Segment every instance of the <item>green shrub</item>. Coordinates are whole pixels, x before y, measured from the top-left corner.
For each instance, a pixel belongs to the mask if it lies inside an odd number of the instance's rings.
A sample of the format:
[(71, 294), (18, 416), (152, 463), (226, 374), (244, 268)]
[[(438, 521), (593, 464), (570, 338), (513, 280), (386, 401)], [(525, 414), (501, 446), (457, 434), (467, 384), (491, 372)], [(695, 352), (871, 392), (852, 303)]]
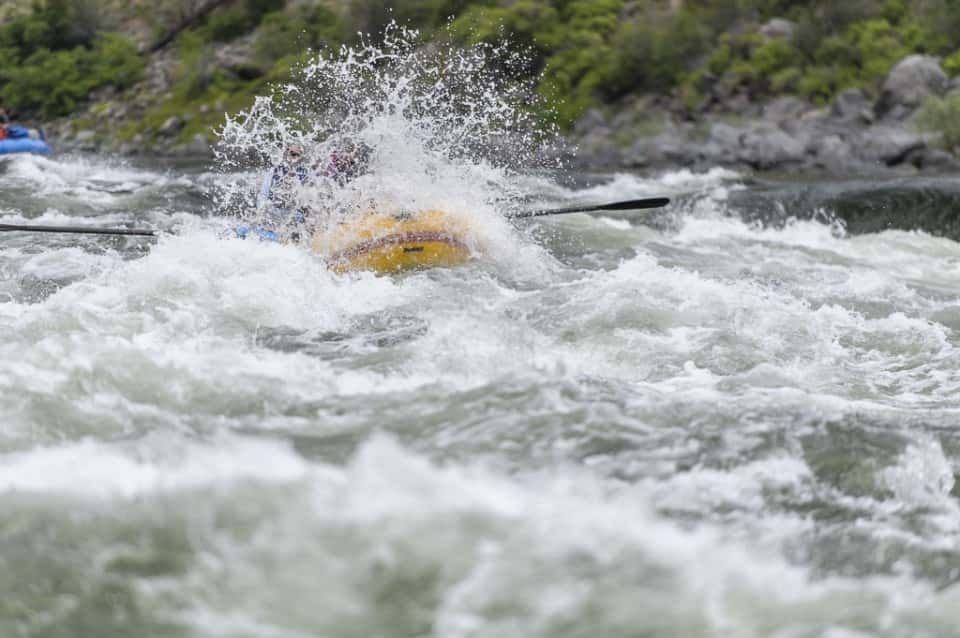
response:
[(528, 52), (528, 72), (533, 75), (542, 71), (538, 93), (549, 103), (548, 113), (565, 126), (572, 124), (576, 118), (597, 101), (601, 94), (608, 92), (617, 57), (612, 41), (617, 30), (618, 18), (624, 0), (567, 0), (563, 2), (550, 2), (546, 0), (519, 0), (507, 6), (493, 7), (475, 5), (463, 13), (451, 26), (451, 34), (457, 40), (473, 44), (484, 42), (495, 44), (506, 40), (513, 46)]
[(98, 36), (95, 47), (91, 54), (93, 61), (90, 72), (95, 82), (94, 88), (109, 85), (122, 89), (130, 87), (142, 78), (145, 66), (144, 61), (138, 53), (135, 44), (118, 33), (106, 33)]
[[(104, 34), (96, 38), (93, 50), (78, 46), (70, 50), (52, 51), (43, 47), (18, 63), (5, 64), (0, 71), (0, 99), (15, 110), (27, 111), (36, 110), (49, 117), (67, 114), (87, 98), (92, 91), (103, 86), (114, 86), (120, 89), (128, 87), (142, 77), (144, 65), (133, 44), (118, 34)], [(4, 56), (9, 60), (15, 57), (8, 49)]]
[(214, 81), (217, 71), (212, 62), (213, 58), (210, 45), (204, 41), (200, 33), (187, 31), (181, 34), (177, 41), (178, 52), (180, 60), (174, 74), (174, 83), (173, 92), (176, 98), (181, 101), (195, 100), (203, 95)]
[(789, 92), (793, 92), (797, 90), (803, 77), (803, 72), (798, 68), (792, 67), (781, 70), (773, 74), (770, 79), (770, 88), (776, 93)]
[(942, 66), (944, 70), (949, 76), (953, 77), (960, 74), (960, 50), (958, 50), (943, 60)]
[(937, 48), (932, 50), (938, 53), (946, 53), (960, 48), (960, 0), (926, 0), (922, 4), (922, 11), (916, 11), (916, 18), (926, 30), (936, 35), (938, 39)]
[(262, 21), (256, 44), (256, 54), (259, 61), (271, 64), (284, 57), (297, 54), (307, 49), (318, 49), (324, 46), (337, 43), (342, 39), (343, 25), (336, 14), (322, 6), (300, 7), (290, 12), (278, 11), (267, 15)]
[(381, 0), (353, 0), (349, 5), (347, 16), (347, 31), (351, 34), (361, 32), (374, 38), (383, 33), (387, 24), (394, 21), (401, 25), (420, 29), (426, 31), (432, 31), (469, 9), (475, 9), (494, 5), (496, 0), (407, 0), (395, 3), (388, 3)]
[(482, 5), (472, 6), (459, 17), (450, 28), (455, 38), (474, 45), (481, 42), (496, 43), (507, 37), (512, 44), (541, 54), (540, 63), (561, 43), (560, 33), (563, 27), (559, 11), (550, 3), (544, 0), (518, 0), (509, 7), (488, 8)]
[(850, 40), (839, 35), (834, 35), (824, 39), (813, 55), (813, 60), (817, 65), (828, 66), (857, 67), (862, 66), (862, 53)]
[(0, 48), (15, 49), (19, 54), (21, 60), (42, 49), (53, 50), (69, 50), (79, 46), (91, 46), (94, 40), (99, 26), (96, 9), (91, 4), (93, 0), (47, 0), (43, 2), (36, 2), (33, 6), (32, 12), (13, 17), (0, 26)]
[(251, 32), (269, 14), (283, 9), (285, 5), (285, 0), (246, 0), (229, 5), (223, 9), (213, 13), (207, 20), (205, 26), (200, 30), (203, 38), (209, 40), (226, 42)]
[(710, 29), (689, 12), (682, 11), (676, 15), (664, 16), (655, 20), (648, 15), (641, 16), (623, 24), (614, 38), (613, 47), (616, 55), (610, 77), (608, 93), (614, 97), (634, 90), (647, 90), (662, 91), (677, 85), (693, 68), (699, 57), (704, 54), (711, 35)]
[(707, 65), (710, 72), (716, 75), (721, 75), (727, 71), (730, 67), (733, 59), (733, 54), (729, 42), (729, 37), (725, 34), (722, 38), (719, 46), (715, 49), (710, 58)]
[(851, 26), (846, 35), (847, 39), (857, 52), (861, 61), (861, 67), (859, 75), (862, 82), (867, 83), (875, 82), (885, 77), (894, 64), (910, 53), (910, 48), (904, 44), (902, 34), (896, 30), (884, 19), (878, 19), (858, 23)]
[(540, 93), (546, 100), (562, 126), (572, 125), (576, 118), (597, 102), (601, 94), (606, 92), (609, 79), (613, 73), (616, 56), (611, 41), (617, 28), (617, 19), (623, 0), (572, 0), (562, 7), (559, 21), (552, 32), (545, 33), (544, 41), (554, 52), (546, 64), (541, 83)]
[(952, 93), (943, 98), (936, 97), (930, 98), (925, 102), (918, 116), (917, 123), (920, 129), (929, 132), (941, 134), (943, 143), (949, 148), (956, 149), (960, 146), (960, 94)]
[(846, 88), (857, 85), (855, 73), (850, 67), (830, 66), (813, 66), (805, 69), (802, 76), (799, 80), (797, 86), (799, 93), (817, 104), (828, 104), (838, 92)]
[(784, 40), (775, 39), (764, 42), (752, 50), (750, 58), (752, 68), (758, 75), (765, 78), (785, 69), (803, 64), (802, 54), (790, 43)]

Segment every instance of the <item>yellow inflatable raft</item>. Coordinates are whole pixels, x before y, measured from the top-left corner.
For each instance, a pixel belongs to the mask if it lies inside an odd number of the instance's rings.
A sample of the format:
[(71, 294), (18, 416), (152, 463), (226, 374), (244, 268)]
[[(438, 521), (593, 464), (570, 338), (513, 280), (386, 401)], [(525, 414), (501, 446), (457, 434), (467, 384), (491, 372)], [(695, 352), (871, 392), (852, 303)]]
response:
[(470, 258), (468, 226), (464, 219), (440, 210), (427, 210), (397, 215), (374, 211), (350, 217), (314, 234), (311, 244), (313, 251), (323, 256), (331, 269), (338, 273), (367, 270), (385, 274), (435, 267), (448, 267), (462, 264)]

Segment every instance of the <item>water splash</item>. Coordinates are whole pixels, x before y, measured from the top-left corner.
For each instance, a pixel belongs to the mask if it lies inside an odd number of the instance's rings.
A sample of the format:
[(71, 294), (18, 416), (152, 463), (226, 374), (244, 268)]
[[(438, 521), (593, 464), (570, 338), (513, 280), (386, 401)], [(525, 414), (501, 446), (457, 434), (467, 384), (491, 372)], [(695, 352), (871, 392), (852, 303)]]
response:
[[(309, 224), (323, 223), (332, 215), (344, 215), (373, 208), (396, 213), (436, 207), (469, 216), (482, 225), (503, 226), (502, 211), (521, 199), (520, 171), (549, 167), (551, 155), (544, 150), (555, 137), (555, 128), (538, 120), (530, 106), (534, 95), (532, 82), (519, 79), (526, 55), (508, 46), (479, 45), (467, 48), (421, 43), (419, 33), (393, 24), (387, 27), (378, 45), (365, 38), (357, 45), (311, 59), (296, 72), (293, 82), (276, 87), (272, 95), (259, 97), (248, 111), (226, 120), (218, 156), (224, 169), (254, 168), (225, 190), (224, 209), (247, 220), (262, 221), (263, 210), (256, 212), (255, 196), (272, 167), (284, 164), (284, 151), (294, 146), (302, 149), (306, 178), (292, 179), (283, 197), (291, 208), (307, 212)], [(360, 177), (349, 181), (330, 178), (330, 158), (347, 143), (369, 150), (368, 166)]]

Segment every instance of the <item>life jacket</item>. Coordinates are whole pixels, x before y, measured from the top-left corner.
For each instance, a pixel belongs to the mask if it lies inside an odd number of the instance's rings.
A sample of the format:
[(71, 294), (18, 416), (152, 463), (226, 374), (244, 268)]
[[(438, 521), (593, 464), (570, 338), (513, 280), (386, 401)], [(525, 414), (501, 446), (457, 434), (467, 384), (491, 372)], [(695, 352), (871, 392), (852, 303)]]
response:
[(4, 140), (8, 138), (8, 134), (7, 127), (5, 126), (0, 125), (0, 141)]
[(5, 127), (6, 131), (6, 137), (10, 139), (23, 139), (32, 138), (36, 139), (39, 135), (35, 136), (31, 134), (31, 129), (20, 126), (8, 125)]

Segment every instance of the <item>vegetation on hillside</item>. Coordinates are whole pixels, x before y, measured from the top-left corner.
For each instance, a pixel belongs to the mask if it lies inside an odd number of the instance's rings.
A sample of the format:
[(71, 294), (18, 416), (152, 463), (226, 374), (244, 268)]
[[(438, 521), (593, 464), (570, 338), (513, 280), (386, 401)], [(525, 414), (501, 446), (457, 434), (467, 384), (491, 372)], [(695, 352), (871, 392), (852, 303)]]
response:
[(48, 0), (34, 5), (32, 11), (9, 18), (0, 28), (0, 103), (15, 110), (36, 111), (48, 117), (69, 113), (96, 89), (108, 85), (124, 88), (132, 85), (142, 77), (144, 63), (131, 42), (119, 34), (103, 30), (98, 20), (95, 5), (81, 0)]
[[(861, 87), (871, 94), (894, 63), (913, 52), (943, 56), (948, 73), (960, 73), (960, 0), (808, 0), (397, 0), (390, 9), (380, 0), (200, 0), (158, 0), (149, 4), (134, 2), (131, 18), (146, 22), (154, 39), (174, 33), (171, 44), (179, 61), (173, 88), (139, 125), (154, 128), (172, 113), (196, 114), (184, 133), (188, 135), (212, 123), (217, 112), (243, 107), (272, 81), (284, 79), (307, 51), (354, 42), (361, 32), (377, 34), (390, 20), (422, 29), (425, 39), (441, 38), (464, 44), (507, 40), (531, 54), (526, 72), (539, 79), (539, 92), (552, 104), (563, 125), (570, 125), (587, 109), (635, 93), (646, 92), (678, 96), (690, 111), (709, 107), (711, 95), (742, 93), (753, 99), (790, 93), (824, 104), (845, 88)], [(70, 113), (95, 90), (108, 85), (124, 91), (141, 80), (152, 42), (133, 42), (100, 19), (109, 0), (34, 0), (31, 7), (0, 25), (0, 100), (11, 108), (48, 117)], [(774, 17), (791, 21), (792, 37), (778, 38), (762, 36), (758, 28)], [(225, 60), (217, 54), (233, 46), (242, 50), (242, 59)]]

